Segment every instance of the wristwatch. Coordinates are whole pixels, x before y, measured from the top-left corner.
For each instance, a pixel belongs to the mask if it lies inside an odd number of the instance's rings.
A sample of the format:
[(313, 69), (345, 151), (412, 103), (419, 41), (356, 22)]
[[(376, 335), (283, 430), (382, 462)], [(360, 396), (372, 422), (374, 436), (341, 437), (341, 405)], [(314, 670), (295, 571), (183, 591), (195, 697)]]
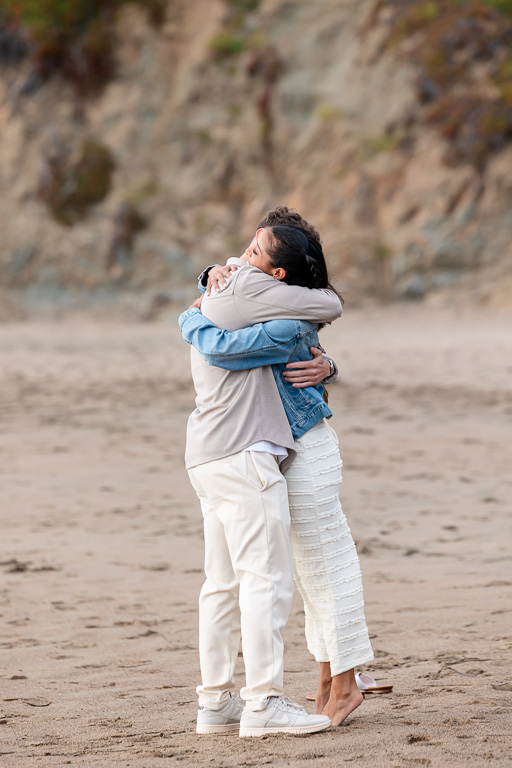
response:
[(338, 369), (336, 363), (329, 357), (325, 354), (322, 356), (329, 362), (330, 370), (329, 375), (323, 380), (322, 384), (328, 384), (332, 383), (337, 380), (338, 376)]

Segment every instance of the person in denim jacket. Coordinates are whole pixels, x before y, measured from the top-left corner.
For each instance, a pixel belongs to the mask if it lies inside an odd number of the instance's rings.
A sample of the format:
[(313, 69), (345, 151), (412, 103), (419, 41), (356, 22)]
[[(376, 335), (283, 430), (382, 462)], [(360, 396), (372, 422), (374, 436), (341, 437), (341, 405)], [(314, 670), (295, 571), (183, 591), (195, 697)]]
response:
[[(238, 370), (271, 365), (276, 383), (295, 442), (296, 458), (284, 471), (288, 486), (291, 520), (291, 537), (296, 582), (305, 604), (307, 641), (309, 650), (320, 663), (320, 678), (316, 698), (316, 711), (329, 717), (334, 725), (338, 725), (364, 700), (354, 678), (354, 667), (374, 659), (364, 617), (361, 574), (356, 549), (341, 506), (338, 493), (341, 480), (341, 462), (336, 434), (325, 421), (333, 415), (324, 400), (322, 384), (307, 387), (287, 382), (283, 376), (287, 364), (307, 359), (311, 348), (318, 348), (318, 325), (304, 320), (276, 319), (231, 332), (220, 329), (201, 314), (199, 301), (179, 318), (184, 339), (198, 350), (210, 364), (229, 370)], [(305, 285), (311, 288), (330, 287), (320, 242), (308, 232), (298, 228), (276, 226), (265, 230), (247, 250), (244, 259), (265, 272), (292, 285)]]

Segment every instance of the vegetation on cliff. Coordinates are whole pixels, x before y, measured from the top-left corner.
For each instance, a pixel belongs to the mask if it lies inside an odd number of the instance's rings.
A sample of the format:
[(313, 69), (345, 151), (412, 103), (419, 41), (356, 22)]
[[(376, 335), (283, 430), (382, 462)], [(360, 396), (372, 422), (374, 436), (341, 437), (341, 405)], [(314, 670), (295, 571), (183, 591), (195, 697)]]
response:
[(60, 223), (69, 226), (84, 218), (87, 214), (89, 207), (102, 201), (110, 191), (112, 175), (115, 165), (111, 152), (101, 144), (91, 139), (85, 139), (79, 147), (76, 158), (70, 158), (67, 152), (61, 148), (47, 156), (39, 181), (38, 196), (49, 208), (54, 218)]
[(82, 98), (97, 94), (115, 73), (114, 53), (115, 49), (116, 13), (126, 3), (137, 4), (146, 9), (155, 25), (163, 21), (166, 5), (165, 0), (0, 0), (0, 21), (3, 43), (0, 47), (0, 56), (4, 61), (17, 60), (23, 55), (30, 56), (33, 64), (33, 72), (25, 88), (28, 92), (56, 72), (73, 85), (78, 95)]
[(482, 171), (491, 153), (504, 147), (512, 138), (512, 0), (380, 0), (369, 23), (374, 23), (382, 11), (387, 12), (391, 27), (387, 42), (388, 48), (401, 47), (417, 69), (417, 97), (425, 109), (425, 121), (437, 128), (449, 144), (444, 159), (450, 165), (469, 162)]

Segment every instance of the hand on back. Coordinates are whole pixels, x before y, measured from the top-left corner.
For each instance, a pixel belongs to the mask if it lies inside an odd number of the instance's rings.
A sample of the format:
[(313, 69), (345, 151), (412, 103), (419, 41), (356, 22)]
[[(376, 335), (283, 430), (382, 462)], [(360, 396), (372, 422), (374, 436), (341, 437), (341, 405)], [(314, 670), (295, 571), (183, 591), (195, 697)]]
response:
[(287, 364), (286, 369), (283, 374), (284, 379), (295, 388), (303, 388), (311, 386), (315, 386), (320, 383), (330, 375), (330, 363), (324, 358), (321, 350), (311, 346), (310, 350), (313, 356), (311, 360), (305, 361), (300, 361)]
[(206, 295), (210, 295), (212, 291), (217, 294), (227, 284), (227, 280), (233, 272), (239, 268), (235, 265), (228, 265), (224, 266), (215, 266), (210, 269), (207, 282)]

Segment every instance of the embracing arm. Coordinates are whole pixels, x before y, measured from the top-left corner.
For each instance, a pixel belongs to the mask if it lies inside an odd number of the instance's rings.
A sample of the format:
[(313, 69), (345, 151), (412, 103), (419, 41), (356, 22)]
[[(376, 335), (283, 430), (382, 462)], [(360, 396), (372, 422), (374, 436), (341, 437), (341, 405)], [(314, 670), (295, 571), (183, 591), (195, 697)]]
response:
[(184, 311), (178, 320), (184, 340), (194, 346), (205, 358), (209, 364), (232, 370), (240, 370), (287, 362), (297, 343), (296, 324), (292, 321), (273, 325), (270, 329), (261, 323), (250, 327), (231, 332), (220, 329), (202, 315), (199, 309), (195, 308)]
[(237, 310), (246, 323), (250, 325), (275, 319), (300, 319), (318, 323), (330, 323), (342, 315), (341, 301), (334, 291), (327, 289), (314, 289), (293, 285), (288, 285), (251, 266), (247, 266), (238, 272), (234, 286), (233, 296)]
[[(296, 324), (292, 321), (269, 322), (232, 332), (221, 330), (201, 314), (198, 308), (186, 310), (178, 319), (184, 340), (194, 346), (205, 358), (209, 364), (230, 370), (243, 370), (278, 363), (285, 363), (290, 357), (296, 345)], [(294, 368), (290, 371), (285, 370), (282, 377), (295, 388), (304, 388), (334, 381), (337, 376), (337, 368), (335, 375), (331, 374), (330, 359), (324, 357), (321, 350), (311, 347), (312, 359), (288, 364), (287, 368)]]

